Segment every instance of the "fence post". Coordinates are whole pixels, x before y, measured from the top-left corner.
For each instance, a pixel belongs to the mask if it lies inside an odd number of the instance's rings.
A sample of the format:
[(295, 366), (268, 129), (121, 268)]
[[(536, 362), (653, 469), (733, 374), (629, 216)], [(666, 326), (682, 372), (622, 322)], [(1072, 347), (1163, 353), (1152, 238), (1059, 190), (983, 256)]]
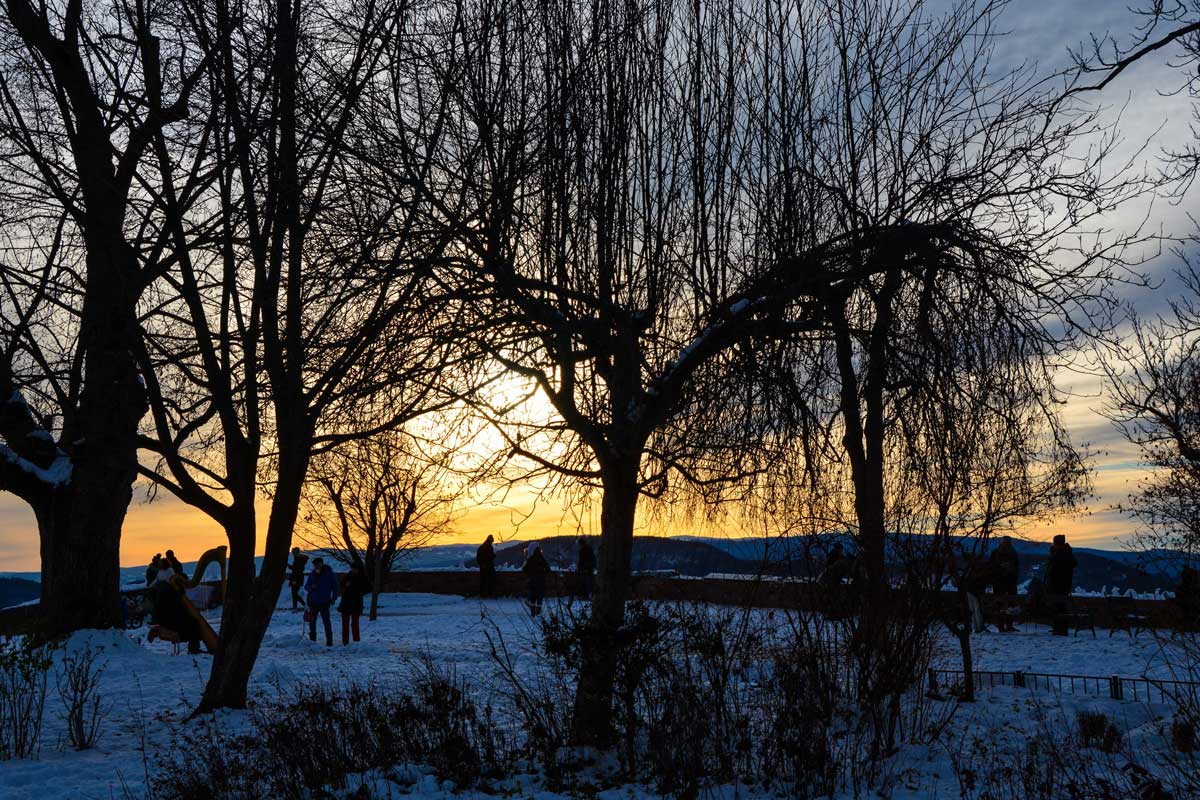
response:
[(1013, 673), (1013, 686), (1021, 688), (1025, 687), (1025, 676), (1024, 672), (1019, 670)]
[(1120, 677), (1113, 674), (1110, 679), (1110, 699), (1119, 700), (1123, 699), (1123, 689)]

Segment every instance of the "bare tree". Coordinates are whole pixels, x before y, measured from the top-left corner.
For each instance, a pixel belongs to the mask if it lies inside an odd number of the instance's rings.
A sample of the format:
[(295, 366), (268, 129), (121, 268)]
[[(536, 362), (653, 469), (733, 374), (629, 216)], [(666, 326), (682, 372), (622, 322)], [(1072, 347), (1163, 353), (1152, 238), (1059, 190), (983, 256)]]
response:
[[(150, 142), (187, 117), (189, 97), (198, 77), (198, 64), (174, 33), (174, 2), (123, 2), (86, 5), (79, 0), (34, 4), (26, 0), (8, 0), (0, 27), (5, 60), (0, 72), (0, 132), (5, 148), (3, 191), (7, 199), (3, 355), (0, 360), (0, 485), (33, 507), (41, 541), (43, 622), (53, 633), (119, 622), (119, 536), (137, 472), (137, 426), (147, 406), (134, 354), (139, 347), (138, 304), (146, 287), (156, 278), (157, 228), (144, 225), (142, 197), (156, 190)], [(184, 198), (203, 176), (184, 166), (178, 191)]]
[(466, 485), (450, 471), (448, 450), (432, 456), (422, 452), (422, 443), (406, 432), (393, 430), (347, 443), (316, 456), (311, 464), (302, 506), (302, 524), (296, 536), (307, 546), (320, 549), (342, 563), (360, 566), (372, 585), (369, 620), (377, 619), (378, 597), (390, 572), (405, 555), (451, 532)]
[(921, 378), (930, 331), (985, 324), (1023, 347), (1031, 381), (1041, 381), (1083, 336), (1106, 323), (1114, 241), (1075, 250), (1064, 238), (1140, 188), (1119, 170), (1106, 169), (1111, 145), (1092, 111), (1064, 97), (1065, 81), (1024, 70), (998, 75), (990, 64), (995, 19), (1005, 3), (960, 3), (939, 17), (922, 2), (725, 4), (512, 2), (480, 3), (455, 50), (462, 65), (446, 76), (455, 98), (452, 145), (435, 154), (437, 181), (424, 182), (443, 216), (457, 221), (469, 259), (457, 275), (475, 288), (479, 345), (543, 396), (557, 415), (548, 425), (496, 418), (515, 458), (599, 493), (602, 527), (598, 581), (575, 707), (573, 738), (586, 744), (604, 739), (610, 708), (615, 636), (628, 594), (632, 533), (639, 497), (670, 499), (678, 489), (710, 499), (744, 497), (796, 443), (790, 476), (810, 482), (837, 447), (852, 482), (850, 522), (864, 552), (873, 613), (886, 614), (887, 422), (906, 386)]
[(753, 66), (723, 37), (737, 35), (736, 14), (705, 6), (704, 17), (693, 17), (674, 2), (606, 3), (496, 2), (473, 5), (467, 22), (443, 49), (460, 55), (449, 71), (437, 57), (424, 62), (432, 83), (445, 82), (454, 101), (445, 146), (435, 152), (425, 195), (461, 235), (463, 262), (449, 266), (447, 278), (471, 297), (476, 323), (463, 333), (553, 408), (554, 418), (544, 420), (476, 404), (494, 421), (514, 462), (524, 463), (523, 478), (550, 476), (599, 495), (602, 527), (597, 579), (574, 712), (573, 738), (587, 744), (607, 737), (618, 633), (629, 593), (633, 527), (640, 497), (668, 500), (680, 492), (714, 501), (744, 495), (782, 449), (780, 421), (764, 411), (780, 406), (769, 387), (770, 365), (782, 361), (781, 335), (807, 329), (804, 318), (783, 321), (780, 311), (795, 295), (846, 279), (798, 256), (770, 275), (763, 268), (779, 260), (745, 235), (742, 193), (765, 193), (743, 167), (759, 143), (741, 139), (748, 126), (738, 108), (751, 94), (744, 82)]
[[(1129, 442), (1138, 448), (1150, 472), (1140, 479), (1138, 488), (1118, 510), (1130, 513), (1144, 524), (1136, 539), (1148, 558), (1173, 557), (1171, 551), (1182, 551), (1186, 560), (1194, 560), (1200, 550), (1200, 433), (1196, 392), (1200, 386), (1196, 352), (1200, 344), (1200, 274), (1184, 249), (1176, 253), (1185, 263), (1176, 276), (1182, 288), (1169, 303), (1167, 312), (1152, 318), (1128, 311), (1130, 331), (1126, 339), (1099, 354), (1113, 396), (1106, 413)], [(1075, 49), (1076, 68), (1088, 79), (1076, 91), (1099, 92), (1118, 84), (1123, 73), (1136, 63), (1164, 55), (1183, 81), (1161, 91), (1187, 94), (1193, 101), (1192, 141), (1161, 153), (1167, 184), (1182, 198), (1200, 169), (1200, 78), (1200, 3), (1195, 0), (1154, 0), (1131, 9), (1136, 21), (1129, 35), (1093, 36), (1089, 45)], [(1185, 243), (1195, 243), (1195, 233)]]
[(1131, 514), (1143, 524), (1136, 541), (1149, 560), (1177, 561), (1180, 553), (1186, 563), (1200, 559), (1200, 274), (1190, 265), (1178, 274), (1184, 290), (1169, 303), (1169, 312), (1149, 320), (1131, 312), (1131, 335), (1104, 358), (1111, 400), (1106, 413), (1128, 441), (1137, 447), (1148, 471), (1139, 479), (1137, 489), (1119, 509)]
[[(173, 269), (165, 275), (157, 312), (146, 324), (152, 336), (141, 352), (153, 420), (142, 445), (159, 460), (141, 470), (147, 478), (220, 522), (229, 538), (229, 576), (220, 634), (221, 642), (199, 710), (245, 706), (247, 683), (281, 589), (311, 454), (395, 427), (449, 403), (434, 384), (438, 374), (452, 372), (459, 358), (442, 332), (454, 321), (446, 317), (436, 289), (422, 277), (446, 246), (446, 237), (423, 226), (407, 187), (381, 182), (375, 164), (387, 160), (372, 120), (399, 101), (378, 74), (391, 45), (411, 23), (405, 3), (302, 4), (218, 2), (195, 8), (188, 25), (210, 67), (206, 74), (214, 104), (211, 145), (216, 174), (202, 213), (192, 214), (172, 231)], [(263, 494), (271, 499), (261, 566), (256, 575), (254, 559), (259, 547), (255, 502)]]
[[(924, 612), (932, 619), (940, 619), (958, 639), (963, 660), (965, 698), (973, 699), (971, 628), (967, 592), (979, 593), (992, 578), (985, 559), (997, 535), (1016, 535), (1022, 523), (1072, 512), (1087, 498), (1091, 483), (1084, 462), (1071, 443), (1055, 411), (1046, 407), (1045, 398), (1054, 396), (1054, 387), (1043, 374), (1031, 380), (1024, 344), (991, 332), (987, 326), (966, 326), (966, 333), (943, 332), (935, 349), (940, 363), (928, 371), (924, 387), (902, 405), (902, 418), (897, 421), (899, 450), (892, 461), (901, 466), (894, 480), (889, 511), (898, 529), (911, 534), (897, 551), (908, 585), (936, 598), (948, 578), (958, 589), (957, 609), (947, 609), (938, 601)], [(977, 309), (986, 318), (987, 308)]]

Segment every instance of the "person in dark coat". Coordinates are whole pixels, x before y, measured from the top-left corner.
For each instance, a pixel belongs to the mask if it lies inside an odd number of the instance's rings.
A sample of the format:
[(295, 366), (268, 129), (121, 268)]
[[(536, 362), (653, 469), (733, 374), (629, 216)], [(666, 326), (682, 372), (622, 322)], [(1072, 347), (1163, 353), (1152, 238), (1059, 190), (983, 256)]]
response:
[(314, 569), (309, 575), (305, 587), (307, 594), (307, 605), (310, 612), (309, 627), (310, 640), (316, 641), (316, 620), (319, 615), (323, 622), (327, 646), (332, 646), (333, 640), (330, 609), (338, 594), (338, 582), (332, 570), (319, 557), (313, 560)]
[(581, 599), (590, 600), (594, 584), (594, 575), (596, 567), (596, 557), (592, 547), (585, 537), (580, 536), (578, 542), (578, 549), (576, 573), (577, 585), (575, 595)]
[(147, 568), (145, 576), (146, 580), (146, 586), (149, 587), (156, 580), (160, 568), (161, 554), (155, 554)]
[(186, 574), (180, 561), (176, 557), (173, 550), (167, 550), (166, 553), (165, 558), (167, 562), (176, 575), (186, 578)]
[(479, 570), (479, 593), (481, 597), (492, 597), (495, 592), (495, 554), (493, 544), (494, 539), (492, 535), (488, 535), (484, 543), (477, 549), (476, 560)]
[(826, 556), (824, 566), (819, 577), (819, 581), (826, 591), (831, 594), (841, 588), (844, 579), (849, 573), (852, 562), (845, 553), (842, 542), (836, 542)]
[(290, 567), (289, 584), (291, 590), (292, 610), (305, 606), (305, 602), (301, 594), (301, 590), (305, 582), (305, 570), (308, 560), (307, 555), (303, 554), (298, 546), (292, 549), (292, 562)]
[[(1017, 595), (1019, 571), (1019, 558), (1011, 538), (1005, 535), (989, 557), (988, 569), (996, 595), (1010, 597)], [(999, 601), (998, 628), (1000, 632), (1016, 632), (1013, 617), (1007, 608), (1013, 604), (1008, 599)]]
[(1200, 575), (1195, 568), (1188, 566), (1182, 569), (1180, 573), (1180, 580), (1174, 594), (1173, 602), (1180, 614), (1182, 620), (1181, 626), (1184, 631), (1194, 631), (1200, 628)]
[(344, 646), (348, 645), (352, 633), (354, 642), (360, 642), (360, 618), (363, 612), (365, 596), (370, 593), (371, 587), (360, 565), (356, 563), (351, 565), (348, 573), (342, 581), (341, 600), (338, 609), (342, 617), (342, 640)]
[(1019, 556), (1012, 541), (1011, 537), (1005, 536), (1000, 541), (996, 548), (989, 556), (989, 569), (991, 573), (993, 585), (996, 593), (1006, 595), (1016, 595), (1019, 575)]
[(976, 554), (967, 552), (961, 544), (955, 544), (955, 566), (958, 584), (965, 593), (969, 612), (972, 631), (981, 634), (986, 628), (981, 599), (989, 581), (988, 564)]
[(1046, 589), (1049, 594), (1064, 597), (1070, 596), (1073, 590), (1073, 575), (1077, 562), (1071, 547), (1066, 541), (1064, 535), (1060, 534), (1054, 537), (1049, 553), (1046, 583)]
[(522, 572), (528, 576), (528, 600), (531, 612), (535, 616), (540, 614), (544, 600), (546, 588), (546, 577), (550, 570), (549, 565), (539, 545), (534, 545), (532, 552), (522, 568)]
[(830, 573), (837, 571), (839, 564), (845, 556), (842, 542), (836, 542), (826, 556), (823, 572)]

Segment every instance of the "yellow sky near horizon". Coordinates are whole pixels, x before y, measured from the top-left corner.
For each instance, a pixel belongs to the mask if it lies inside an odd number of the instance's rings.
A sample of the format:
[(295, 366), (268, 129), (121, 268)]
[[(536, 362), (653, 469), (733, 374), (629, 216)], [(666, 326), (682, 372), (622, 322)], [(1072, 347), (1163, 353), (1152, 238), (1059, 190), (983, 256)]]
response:
[[(478, 542), (491, 533), (499, 539), (530, 539), (578, 533), (599, 534), (599, 515), (594, 503), (569, 502), (558, 496), (537, 496), (530, 490), (516, 489), (503, 500), (489, 500), (465, 509), (453, 532), (435, 543)], [(203, 551), (226, 542), (222, 529), (205, 515), (167, 494), (150, 503), (138, 498), (131, 504), (124, 524), (121, 551), (122, 567), (147, 563), (152, 555), (172, 548), (183, 561), (192, 561)], [(1133, 530), (1133, 522), (1107, 507), (1125, 496), (1142, 471), (1121, 452), (1096, 463), (1095, 488), (1100, 498), (1089, 513), (1031, 524), (1019, 532), (1023, 538), (1048, 542), (1055, 533), (1065, 533), (1074, 545), (1115, 549)], [(32, 572), (40, 570), (36, 526), (32, 513), (13, 495), (0, 495), (0, 572)], [(760, 536), (763, 530), (738, 529), (737, 523), (668, 522), (641, 514), (637, 533), (660, 535), (695, 535)], [(260, 514), (260, 534), (264, 530), (267, 509), (264, 501)]]

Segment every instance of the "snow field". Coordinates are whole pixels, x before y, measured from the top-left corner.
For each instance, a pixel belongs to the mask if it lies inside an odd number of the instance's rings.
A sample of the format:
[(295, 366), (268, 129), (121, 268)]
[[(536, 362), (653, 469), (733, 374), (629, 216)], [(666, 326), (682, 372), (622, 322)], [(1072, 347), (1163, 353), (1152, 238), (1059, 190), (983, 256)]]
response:
[[(222, 712), (210, 721), (187, 721), (207, 679), (209, 656), (174, 655), (168, 642), (146, 643), (142, 631), (83, 631), (69, 639), (66, 648), (99, 648), (104, 669), (100, 688), (108, 711), (96, 748), (78, 753), (66, 747), (64, 714), (51, 677), (39, 759), (0, 761), (0, 798), (7, 800), (86, 800), (146, 796), (146, 771), (184, 735), (210, 723), (233, 735), (248, 726), (249, 712)], [(390, 685), (410, 673), (413, 662), (427, 654), (485, 692), (497, 679), (487, 640), (489, 630), (504, 637), (520, 674), (528, 674), (536, 662), (527, 649), (536, 629), (521, 600), (507, 599), (484, 601), (443, 595), (390, 594), (382, 596), (380, 620), (362, 623), (363, 642), (344, 647), (340, 644), (340, 619), (334, 615), (334, 647), (326, 648), (318, 622), (318, 642), (309, 642), (301, 613), (280, 607), (263, 644), (250, 689), (251, 701), (268, 699), (304, 683)], [(1171, 713), (1165, 706), (1078, 695), (1056, 695), (998, 686), (980, 693), (979, 703), (957, 709), (939, 746), (906, 748), (893, 760), (891, 793), (896, 798), (959, 797), (951, 758), (969, 758), (978, 740), (992, 748), (1018, 745), (1038, 724), (1072, 729), (1077, 710), (1102, 710), (1128, 733), (1130, 743), (1143, 751), (1164, 747), (1158, 724)], [(972, 638), (976, 669), (1172, 678), (1179, 666), (1145, 633), (1134, 641), (1126, 633), (1052, 637), (1044, 626), (1027, 626), (1016, 634), (985, 633)], [(420, 767), (403, 766), (405, 789), (377, 773), (352, 778), (348, 795), (360, 781), (380, 796), (459, 797)], [(540, 789), (535, 776), (514, 776), (506, 788), (511, 796), (550, 800), (559, 796)], [(934, 666), (960, 668), (957, 643), (946, 637), (939, 644)], [(628, 787), (599, 794), (606, 799), (655, 796), (643, 788)], [(751, 798), (745, 787), (723, 787), (713, 797)], [(219, 622), (219, 610), (208, 613), (215, 627)]]

